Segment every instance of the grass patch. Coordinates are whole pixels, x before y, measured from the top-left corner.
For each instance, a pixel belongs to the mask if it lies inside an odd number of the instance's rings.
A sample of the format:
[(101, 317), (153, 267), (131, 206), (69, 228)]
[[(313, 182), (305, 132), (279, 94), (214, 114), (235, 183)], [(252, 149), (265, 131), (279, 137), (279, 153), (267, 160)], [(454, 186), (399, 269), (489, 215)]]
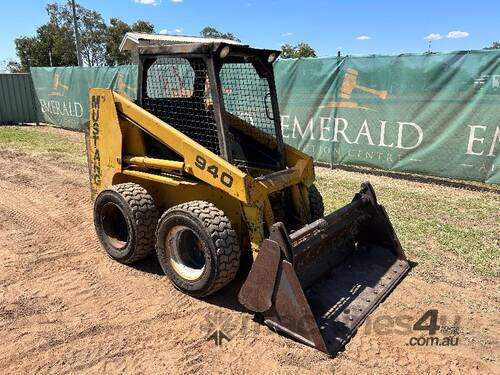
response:
[(500, 194), (493, 192), (481, 192), (396, 179), (388, 177), (376, 176), (361, 173), (317, 168), (317, 185), (325, 200), (326, 212), (330, 212), (348, 203), (359, 189), (360, 183), (369, 179), (375, 188), (379, 202), (386, 207), (397, 234), (409, 258), (419, 263), (415, 273), (432, 278), (440, 274), (439, 267), (445, 267), (449, 271), (459, 272), (468, 270), (483, 276), (499, 276), (500, 262)]
[(34, 154), (60, 158), (64, 161), (84, 165), (86, 164), (86, 152), (83, 134), (76, 134), (72, 132), (56, 129), (44, 127), (10, 126), (0, 126), (0, 150), (5, 150), (30, 153)]

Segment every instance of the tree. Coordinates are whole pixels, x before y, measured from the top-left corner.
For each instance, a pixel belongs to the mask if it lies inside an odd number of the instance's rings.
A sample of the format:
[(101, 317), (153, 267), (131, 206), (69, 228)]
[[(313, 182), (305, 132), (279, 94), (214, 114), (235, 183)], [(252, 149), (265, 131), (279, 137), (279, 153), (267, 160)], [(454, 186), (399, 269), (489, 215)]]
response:
[(299, 58), (302, 57), (317, 57), (315, 51), (309, 44), (302, 42), (297, 45), (297, 55)]
[(139, 20), (132, 24), (131, 26), (117, 18), (111, 18), (109, 27), (107, 27), (105, 44), (106, 48), (106, 64), (111, 65), (129, 64), (131, 61), (131, 57), (129, 51), (120, 52), (119, 49), (120, 44), (124, 36), (127, 32), (131, 32), (154, 33), (154, 26), (147, 21)]
[(131, 32), (148, 33), (153, 33), (155, 32), (154, 25), (151, 23), (147, 21), (142, 20), (138, 20), (132, 24), (131, 27)]
[(307, 43), (302, 42), (294, 46), (288, 44), (284, 44), (280, 47), (282, 51), (280, 57), (285, 58), (293, 58), (312, 57), (316, 57), (315, 50)]
[(22, 72), (20, 63), (16, 61), (12, 60), (4, 60), (0, 61), (0, 73), (20, 73)]
[(110, 18), (110, 24), (107, 29), (106, 36), (106, 63), (109, 65), (116, 65), (125, 64), (129, 62), (130, 58), (130, 54), (127, 52), (119, 52), (119, 46), (123, 37), (127, 32), (131, 31), (130, 26), (126, 23), (116, 18)]
[(283, 58), (295, 58), (296, 52), (296, 47), (286, 43), (281, 45), (281, 52), (280, 57)]
[[(106, 25), (100, 13), (76, 4), (77, 24), (80, 34), (82, 57), (84, 64), (90, 66), (103, 65), (105, 62), (105, 51)], [(70, 31), (70, 34), (74, 41), (73, 20), (73, 15), (72, 11), (71, 0), (69, 0), (64, 4), (52, 3), (47, 5), (46, 9), (49, 16), (49, 23), (56, 25), (58, 27), (63, 27)]]
[(32, 66), (60, 66), (75, 65), (77, 60), (73, 40), (70, 32), (66, 27), (62, 27), (50, 22), (39, 27), (36, 32), (36, 36), (32, 37), (24, 37), (16, 38), (15, 42), (17, 55), (20, 61), (20, 66), (18, 70), (26, 72)]
[[(27, 72), (31, 66), (68, 66), (77, 65), (71, 0), (63, 4), (49, 3), (46, 8), (49, 17), (49, 21), (37, 29), (35, 37), (20, 37), (15, 40), (16, 50), (19, 60), (19, 67), (13, 65), (12, 68)], [(139, 20), (130, 25), (116, 18), (112, 18), (108, 27), (99, 13), (76, 4), (77, 23), (81, 38), (82, 59), (85, 65), (91, 66), (107, 64), (113, 65), (130, 63), (130, 56), (128, 52), (120, 53), (119, 48), (122, 39), (126, 32), (132, 31), (137, 32), (154, 33), (154, 26), (147, 21)]]
[(7, 61), (5, 66), (5, 70), (10, 73), (21, 73), (23, 72), (21, 64), (18, 61), (10, 60), (8, 61)]
[(207, 38), (226, 39), (233, 40), (238, 42), (242, 41), (239, 39), (233, 34), (229, 32), (221, 32), (216, 29), (215, 28), (210, 26), (206, 26), (200, 31), (200, 35)]
[(493, 42), (491, 46), (486, 48), (487, 49), (500, 49), (500, 42)]

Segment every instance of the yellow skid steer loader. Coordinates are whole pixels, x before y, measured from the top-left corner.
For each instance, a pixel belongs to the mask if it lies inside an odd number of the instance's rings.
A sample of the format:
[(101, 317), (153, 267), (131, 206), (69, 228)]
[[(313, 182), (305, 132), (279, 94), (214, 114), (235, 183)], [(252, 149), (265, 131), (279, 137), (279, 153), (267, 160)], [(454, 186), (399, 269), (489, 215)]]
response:
[(346, 343), (366, 317), (390, 292), (409, 270), (409, 265), (386, 213), (380, 205), (370, 184), (363, 184), (351, 203), (324, 217), (323, 199), (315, 186), (313, 162), (310, 157), (283, 142), (272, 64), (280, 52), (221, 43), (194, 43), (173, 45), (139, 46), (137, 101), (133, 101), (108, 89), (91, 89), (89, 94), (90, 118), (87, 139), (89, 170), (94, 206), (94, 220), (98, 238), (110, 257), (122, 263), (131, 263), (155, 251), (162, 268), (176, 288), (192, 296), (203, 297), (215, 292), (233, 280), (239, 268), (242, 255), (252, 254), (253, 265), (239, 293), (239, 302), (262, 317), (265, 324), (299, 341), (333, 355)]

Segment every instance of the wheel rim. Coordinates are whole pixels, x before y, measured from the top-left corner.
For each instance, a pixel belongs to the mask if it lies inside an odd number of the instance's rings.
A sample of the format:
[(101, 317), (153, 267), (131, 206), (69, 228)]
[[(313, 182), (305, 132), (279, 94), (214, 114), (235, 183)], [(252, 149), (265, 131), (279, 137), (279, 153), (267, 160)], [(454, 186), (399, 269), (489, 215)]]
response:
[(120, 207), (112, 202), (108, 202), (103, 205), (101, 212), (101, 221), (105, 239), (110, 245), (119, 250), (121, 250), (125, 248), (127, 244), (129, 235), (125, 216)]
[(182, 225), (177, 225), (170, 230), (166, 237), (165, 244), (170, 256), (170, 262), (176, 273), (180, 275), (183, 278), (191, 281), (199, 279), (202, 275), (205, 269), (206, 262), (200, 239), (189, 227)]

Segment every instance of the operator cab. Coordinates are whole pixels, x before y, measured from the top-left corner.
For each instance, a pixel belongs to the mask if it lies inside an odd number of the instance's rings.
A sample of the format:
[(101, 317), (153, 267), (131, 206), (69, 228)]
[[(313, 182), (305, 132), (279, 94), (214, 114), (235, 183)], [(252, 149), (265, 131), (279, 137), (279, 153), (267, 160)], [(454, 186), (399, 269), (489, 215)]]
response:
[[(237, 166), (245, 169), (280, 170), (284, 164), (283, 157), (283, 146), (278, 105), (272, 64), (279, 55), (279, 51), (248, 48), (248, 46), (222, 43), (192, 43), (175, 45), (139, 47), (139, 61), (138, 104), (148, 111), (191, 138), (206, 148)], [(150, 152), (157, 157), (172, 157), (172, 152), (150, 136), (145, 142)]]

